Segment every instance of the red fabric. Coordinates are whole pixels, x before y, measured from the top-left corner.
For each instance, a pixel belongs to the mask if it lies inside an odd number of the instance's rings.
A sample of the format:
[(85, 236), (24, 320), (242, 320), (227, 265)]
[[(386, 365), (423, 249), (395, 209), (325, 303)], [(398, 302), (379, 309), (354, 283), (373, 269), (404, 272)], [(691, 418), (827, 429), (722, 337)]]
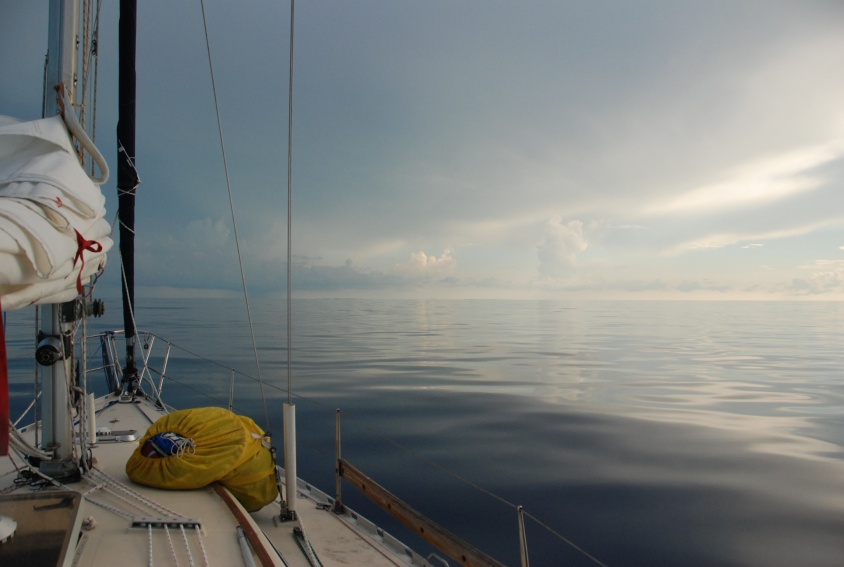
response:
[(0, 321), (0, 456), (5, 456), (8, 454), (9, 436), (9, 422), (10, 424), (9, 409), (8, 370), (6, 348), (5, 331), (3, 321)]
[(78, 248), (74, 261), (74, 267), (77, 261), (81, 260), (80, 271), (77, 280), (77, 291), (80, 295), (83, 294), (83, 288), (81, 279), (84, 266), (84, 259), (83, 252), (86, 250), (98, 253), (102, 251), (102, 245), (98, 242), (93, 240), (89, 241), (84, 238), (78, 230), (76, 232)]

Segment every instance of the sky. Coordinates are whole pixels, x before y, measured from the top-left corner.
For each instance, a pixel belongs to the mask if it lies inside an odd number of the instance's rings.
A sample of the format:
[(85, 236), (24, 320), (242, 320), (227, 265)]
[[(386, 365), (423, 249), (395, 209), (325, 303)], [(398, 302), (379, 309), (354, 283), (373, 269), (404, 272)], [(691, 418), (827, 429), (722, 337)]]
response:
[[(295, 293), (305, 296), (354, 297), (620, 299), (844, 299), (844, 3), (833, 0), (652, 0), (623, 2), (599, 0), (317, 0), (296, 4), (293, 159), (293, 278)], [(139, 3), (137, 163), (142, 183), (137, 203), (137, 293), (212, 297), (239, 293), (241, 283), (199, 1), (145, 0)], [(268, 294), (286, 290), (287, 144), (289, 2), (206, 0), (205, 8), (239, 242), (249, 293)], [(0, 114), (39, 119), (47, 2), (0, 1), (4, 24), (0, 40)], [(114, 163), (117, 80), (117, 2), (105, 2), (101, 14), (97, 105), (98, 143)], [(119, 288), (119, 256), (114, 249), (102, 287)], [(104, 186), (110, 216), (116, 209), (114, 178)]]

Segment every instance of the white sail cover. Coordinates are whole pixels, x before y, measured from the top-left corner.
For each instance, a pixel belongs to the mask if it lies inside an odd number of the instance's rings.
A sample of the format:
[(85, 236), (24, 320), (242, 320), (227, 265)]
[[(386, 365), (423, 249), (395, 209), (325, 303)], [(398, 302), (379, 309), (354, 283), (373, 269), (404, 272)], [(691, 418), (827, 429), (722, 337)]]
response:
[(63, 121), (60, 116), (27, 122), (0, 115), (0, 304), (5, 312), (37, 303), (60, 303), (76, 298), (82, 285), (102, 269), (106, 260), (106, 253), (112, 245), (110, 224), (104, 220), (106, 201), (98, 186), (88, 176), (80, 164)]

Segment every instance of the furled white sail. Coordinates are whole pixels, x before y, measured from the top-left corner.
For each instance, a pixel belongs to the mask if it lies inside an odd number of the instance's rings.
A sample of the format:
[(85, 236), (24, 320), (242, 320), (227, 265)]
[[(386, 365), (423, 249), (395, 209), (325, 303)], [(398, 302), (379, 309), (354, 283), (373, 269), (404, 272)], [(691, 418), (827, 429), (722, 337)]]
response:
[(105, 220), (105, 199), (96, 183), (90, 179), (80, 164), (62, 118), (56, 117), (24, 122), (0, 115), (0, 304), (5, 312), (37, 303), (58, 303), (75, 299), (83, 285), (105, 265), (107, 251), (112, 247), (110, 224)]

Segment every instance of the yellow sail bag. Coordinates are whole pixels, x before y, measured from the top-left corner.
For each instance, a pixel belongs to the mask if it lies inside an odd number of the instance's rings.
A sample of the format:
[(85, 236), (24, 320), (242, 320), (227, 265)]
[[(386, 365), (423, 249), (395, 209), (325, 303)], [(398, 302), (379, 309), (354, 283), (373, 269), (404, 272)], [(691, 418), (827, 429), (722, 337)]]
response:
[(132, 481), (151, 487), (176, 490), (200, 488), (217, 481), (228, 488), (247, 510), (254, 511), (273, 501), (277, 495), (273, 460), (269, 449), (264, 446), (264, 433), (250, 418), (236, 415), (222, 408), (209, 407), (175, 411), (160, 418), (148, 430), (126, 464), (126, 473)]

